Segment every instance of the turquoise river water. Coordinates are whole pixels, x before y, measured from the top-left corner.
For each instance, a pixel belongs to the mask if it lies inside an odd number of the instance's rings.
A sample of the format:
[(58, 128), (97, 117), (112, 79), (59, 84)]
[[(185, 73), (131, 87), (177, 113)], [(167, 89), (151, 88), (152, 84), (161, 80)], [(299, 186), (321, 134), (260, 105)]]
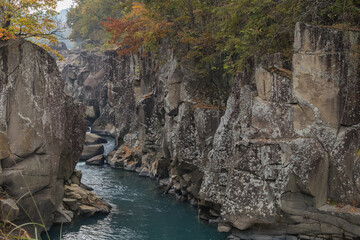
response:
[[(197, 216), (197, 210), (187, 203), (180, 202), (170, 196), (162, 194), (162, 191), (154, 180), (146, 178), (141, 178), (134, 173), (116, 169), (113, 169), (108, 166), (99, 167), (93, 166), (88, 166), (81, 162), (76, 167), (83, 172), (83, 183), (93, 188), (96, 193), (113, 206), (112, 210), (110, 214), (106, 216), (96, 216), (91, 218), (78, 220), (73, 224), (62, 227), (62, 240), (176, 240), (226, 240), (226, 235), (217, 232), (216, 226), (205, 223), (199, 220)], [(60, 239), (60, 226), (55, 226), (50, 230), (51, 239)]]

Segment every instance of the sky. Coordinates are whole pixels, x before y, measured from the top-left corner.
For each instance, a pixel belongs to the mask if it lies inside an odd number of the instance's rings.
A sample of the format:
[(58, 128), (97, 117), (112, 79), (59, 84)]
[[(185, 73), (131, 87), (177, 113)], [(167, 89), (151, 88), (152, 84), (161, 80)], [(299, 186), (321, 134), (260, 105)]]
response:
[(70, 8), (73, 2), (73, 0), (63, 0), (59, 2), (58, 1), (58, 5), (56, 10), (59, 11), (64, 10), (62, 9)]

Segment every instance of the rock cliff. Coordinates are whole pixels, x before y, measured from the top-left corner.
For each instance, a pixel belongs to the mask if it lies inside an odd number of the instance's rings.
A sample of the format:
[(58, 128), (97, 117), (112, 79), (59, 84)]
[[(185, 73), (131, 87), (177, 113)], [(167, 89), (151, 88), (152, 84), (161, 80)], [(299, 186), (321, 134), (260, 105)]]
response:
[(46, 51), (29, 42), (21, 40), (0, 42), (0, 150), (1, 172), (0, 176), (1, 194), (1, 205), (5, 206), (3, 202), (7, 201), (13, 203), (11, 208), (7, 207), (1, 208), (1, 218), (5, 219), (10, 209), (10, 220), (18, 223), (25, 222), (36, 222), (49, 227), (53, 221), (55, 212), (62, 203), (64, 195), (64, 182), (68, 180), (73, 173), (76, 163), (80, 157), (82, 151), (86, 129), (84, 117), (84, 110), (82, 106), (74, 103), (72, 99), (63, 92), (64, 85), (55, 61)]
[(77, 100), (85, 104), (86, 108), (86, 117), (90, 125), (99, 117), (100, 113), (105, 106), (107, 101), (107, 95), (106, 88), (107, 90), (106, 72), (103, 62), (103, 56), (95, 52), (79, 51), (71, 51), (63, 50), (62, 53), (66, 58), (66, 62), (59, 62), (59, 68), (62, 74), (63, 79), (65, 79), (65, 93)]
[[(294, 56), (290, 64), (279, 53), (254, 62), (250, 68), (236, 76), (226, 106), (216, 99), (203, 96), (193, 83), (196, 76), (189, 66), (178, 62), (171, 51), (163, 49), (161, 55), (155, 59), (150, 56), (134, 55), (128, 57), (116, 58), (115, 53), (109, 52), (100, 57), (89, 57), (89, 53), (79, 53), (69, 65), (64, 67), (63, 74), (71, 92), (93, 108), (89, 109), (88, 120), (93, 111), (93, 129), (116, 136), (119, 148), (109, 162), (113, 167), (136, 171), (139, 175), (159, 178), (161, 183), (169, 185), (166, 191), (199, 206), (200, 218), (219, 223), (219, 231), (233, 231), (233, 238), (246, 238), (247, 234), (261, 233), (276, 235), (308, 235), (321, 238), (360, 238), (359, 226), (360, 214), (359, 156), (357, 152), (360, 147), (360, 55), (359, 51), (360, 33), (312, 26), (298, 23), (295, 31)], [(98, 60), (96, 71), (91, 71), (93, 58)]]
[(359, 109), (360, 105), (359, 54), (356, 50), (360, 41), (360, 33), (308, 26), (304, 24), (297, 24), (295, 32), (294, 54), (292, 64), (292, 71), (286, 70), (280, 61), (260, 63), (252, 73), (240, 75), (234, 85), (234, 91), (228, 100), (227, 109), (214, 138), (214, 146), (209, 155), (209, 164), (206, 170), (201, 192), (206, 201), (214, 202), (221, 205), (221, 217), (239, 230), (263, 229), (266, 233), (267, 226), (271, 226), (271, 232), (282, 234), (297, 234), (302, 233), (323, 236), (329, 233), (333, 237), (358, 237), (360, 232), (357, 223), (359, 219), (359, 189), (357, 185), (358, 165), (359, 157), (356, 153), (360, 146), (360, 124)]

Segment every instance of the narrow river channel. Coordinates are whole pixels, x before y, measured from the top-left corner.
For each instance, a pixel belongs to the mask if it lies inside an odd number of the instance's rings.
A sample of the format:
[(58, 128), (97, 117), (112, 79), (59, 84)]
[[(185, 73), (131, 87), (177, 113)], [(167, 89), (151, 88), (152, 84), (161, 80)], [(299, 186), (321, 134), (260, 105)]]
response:
[[(86, 219), (81, 219), (70, 225), (64, 226), (62, 230), (62, 239), (67, 240), (88, 240), (92, 239), (101, 240), (210, 240), (226, 240), (226, 235), (218, 233), (215, 225), (209, 225), (199, 220), (197, 216), (197, 209), (193, 208), (190, 204), (177, 201), (173, 197), (162, 194), (162, 190), (159, 189), (156, 181), (146, 178), (141, 178), (137, 174), (117, 169), (113, 169), (106, 165), (102, 167), (88, 166), (82, 162), (77, 165), (77, 169), (83, 172), (82, 182), (87, 185), (93, 188), (95, 193), (111, 204), (113, 208), (110, 214), (106, 216), (97, 216)], [(56, 226), (51, 229), (51, 239), (60, 239), (60, 227)], [(105, 148), (111, 149), (111, 146), (105, 146)], [(113, 144), (110, 139), (109, 144)]]

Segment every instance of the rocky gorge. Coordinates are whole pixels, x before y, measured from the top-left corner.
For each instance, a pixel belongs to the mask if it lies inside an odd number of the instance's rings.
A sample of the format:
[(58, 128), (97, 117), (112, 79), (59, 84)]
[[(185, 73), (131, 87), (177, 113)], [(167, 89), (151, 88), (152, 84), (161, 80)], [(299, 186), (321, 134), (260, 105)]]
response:
[[(198, 207), (199, 219), (218, 224), (218, 231), (230, 233), (230, 239), (261, 239), (265, 236), (276, 239), (356, 239), (360, 237), (360, 181), (360, 80), (360, 33), (298, 23), (295, 30), (294, 53), (291, 62), (279, 53), (253, 60), (249, 68), (233, 77), (229, 95), (220, 99), (201, 93), (209, 86), (193, 85), (196, 75), (191, 65), (179, 61), (173, 51), (164, 46), (159, 56), (136, 54), (118, 58), (115, 51), (100, 52), (76, 50), (61, 50), (67, 61), (59, 63), (60, 73), (54, 59), (43, 50), (26, 41), (9, 41), (0, 43), (0, 124), (1, 195), (0, 205), (3, 219), (10, 210), (9, 220), (21, 223), (28, 221), (25, 211), (36, 221), (48, 227), (53, 223), (71, 222), (75, 215), (88, 216), (109, 211), (111, 207), (81, 184), (81, 172), (74, 169), (80, 159), (91, 165), (101, 165), (106, 161), (111, 167), (137, 172), (140, 176), (155, 178), (165, 187), (165, 192)], [(93, 133), (115, 137), (117, 150), (103, 157), (103, 139)], [(92, 133), (84, 134), (88, 125)], [(17, 205), (24, 206), (23, 211)]]
[(86, 104), (86, 120), (94, 132), (114, 136), (119, 148), (109, 156), (108, 162), (112, 167), (139, 172), (140, 176), (152, 177), (167, 185), (166, 191), (198, 207), (200, 219), (218, 223), (218, 231), (232, 232), (232, 239), (250, 239), (257, 234), (323, 239), (354, 239), (360, 237), (358, 204), (360, 200), (359, 190), (360, 106), (360, 56), (359, 51), (360, 33), (298, 23), (295, 30), (294, 51), (292, 61), (288, 61), (280, 54), (269, 55), (254, 61), (248, 69), (234, 77), (230, 94), (226, 102), (201, 95), (193, 83), (195, 75), (189, 66), (178, 61), (171, 50), (165, 47), (157, 58), (140, 54), (117, 58), (115, 51), (108, 51), (103, 54), (87, 51), (69, 51), (64, 53), (68, 60), (60, 67), (65, 81), (65, 93)]

